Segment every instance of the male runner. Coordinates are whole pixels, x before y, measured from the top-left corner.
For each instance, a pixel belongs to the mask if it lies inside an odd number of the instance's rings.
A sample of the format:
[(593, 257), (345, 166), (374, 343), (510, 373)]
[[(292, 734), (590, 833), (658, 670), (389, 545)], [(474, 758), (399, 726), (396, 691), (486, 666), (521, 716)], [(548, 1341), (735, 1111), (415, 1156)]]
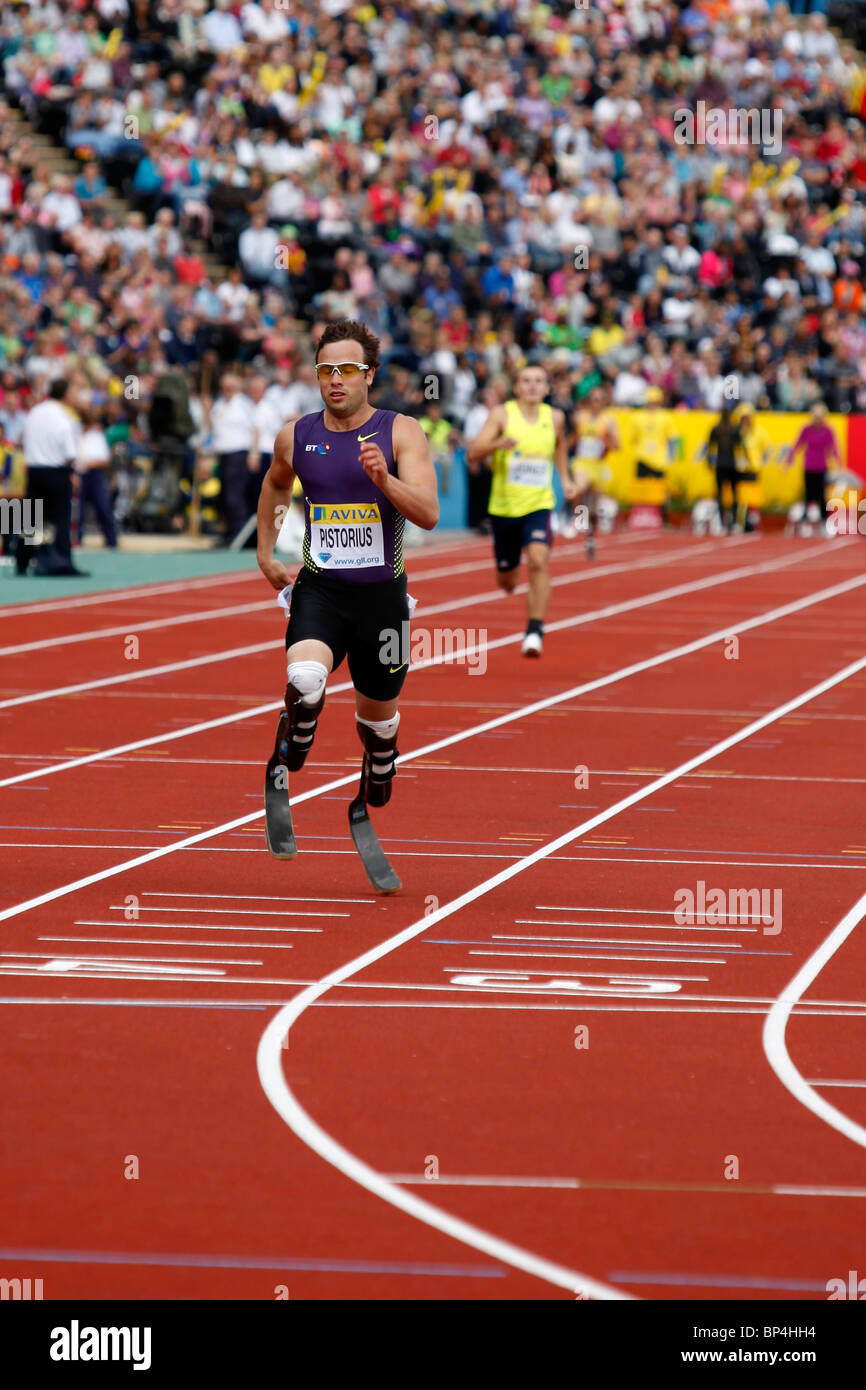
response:
[[(587, 507), (586, 545), (588, 559), (594, 559), (598, 493), (596, 484), (599, 480), (599, 465), (608, 453), (621, 447), (616, 417), (605, 407), (603, 390), (597, 387), (591, 390), (584, 406), (580, 408), (577, 415), (575, 452), (576, 456), (572, 476), (577, 488), (577, 505)], [(573, 528), (566, 530), (566, 536), (575, 534)]]
[[(295, 476), (303, 486), (305, 515), (304, 563), (292, 592), (286, 642), (288, 665), (286, 708), (280, 718), (274, 760), (290, 771), (299, 771), (308, 755), (324, 700), (327, 677), (347, 657), (355, 691), (357, 728), (364, 750), (360, 799), (380, 807), (389, 800), (397, 755), (398, 699), (408, 668), (382, 659), (384, 632), (402, 633), (409, 617), (402, 541), (405, 518), (428, 531), (436, 526), (439, 514), (435, 471), (424, 433), (414, 418), (372, 407), (367, 400), (379, 362), (379, 339), (360, 321), (341, 320), (326, 327), (317, 344), (316, 369), (325, 410), (290, 421), (275, 438), (272, 464), (263, 482), (258, 511), (258, 563), (274, 589), (281, 590), (290, 582), (285, 566), (272, 554), (281, 519), (287, 512)], [(289, 836), (282, 848), (268, 841), (272, 852), (287, 858), (296, 853), (289, 821)]]
[(543, 624), (550, 597), (549, 554), (552, 541), (551, 517), (556, 504), (552, 483), (554, 465), (559, 473), (566, 499), (572, 500), (578, 491), (568, 472), (564, 413), (544, 403), (550, 387), (545, 369), (539, 366), (526, 366), (517, 373), (514, 398), (493, 408), (479, 434), (467, 448), (468, 463), (477, 465), (492, 455), (492, 482), (488, 510), (492, 524), (498, 584), (508, 593), (517, 586), (522, 550), (526, 548), (528, 569), (527, 627), (521, 650), (524, 656), (539, 657), (543, 649)]

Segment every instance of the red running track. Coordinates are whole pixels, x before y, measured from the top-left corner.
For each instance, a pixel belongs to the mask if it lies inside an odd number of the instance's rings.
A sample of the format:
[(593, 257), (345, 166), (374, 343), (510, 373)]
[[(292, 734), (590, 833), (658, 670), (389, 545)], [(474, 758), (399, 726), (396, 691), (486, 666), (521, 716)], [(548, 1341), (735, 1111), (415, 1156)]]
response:
[[(406, 887), (391, 900), (371, 894), (345, 828), (359, 757), (344, 670), (334, 677), (312, 764), (295, 782), (299, 859), (277, 864), (264, 851), (260, 788), (284, 676), (279, 609), (254, 575), (5, 610), (2, 623), (2, 1024), (7, 1083), (0, 1277), (43, 1277), (46, 1298), (567, 1298), (826, 1298), (827, 1281), (858, 1267), (866, 1186), (866, 968), (859, 922), (866, 856), (863, 826), (866, 578), (859, 542), (621, 536), (608, 539), (589, 568), (577, 543), (557, 546), (549, 630), (541, 663), (520, 659), (523, 599), (496, 597), (487, 545), (474, 540), (413, 556), (409, 588), (421, 599), (414, 629), (471, 631), (471, 663), (444, 659), (413, 669), (404, 692), (401, 772), (379, 832)], [(698, 886), (765, 893), (773, 922), (730, 908), (721, 921), (677, 922), (675, 909)]]

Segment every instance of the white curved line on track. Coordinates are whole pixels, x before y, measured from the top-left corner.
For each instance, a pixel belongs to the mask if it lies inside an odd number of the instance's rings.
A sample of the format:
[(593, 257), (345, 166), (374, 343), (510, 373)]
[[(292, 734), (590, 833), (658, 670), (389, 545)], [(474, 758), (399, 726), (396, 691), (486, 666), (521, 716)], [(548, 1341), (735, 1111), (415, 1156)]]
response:
[(807, 960), (772, 1006), (765, 1022), (762, 1038), (765, 1054), (772, 1070), (795, 1099), (834, 1129), (862, 1147), (866, 1147), (866, 1129), (816, 1092), (792, 1061), (786, 1044), (786, 1029), (792, 1011), (832, 958), (866, 915), (866, 893), (855, 904)]
[[(335, 986), (341, 984), (442, 921), (673, 782), (866, 669), (864, 656), (617, 802), (480, 883), (304, 989), (277, 1012), (262, 1035), (257, 1052), (257, 1064), (261, 1084), (271, 1104), (295, 1135), (328, 1163), (367, 1190), (425, 1224), (509, 1264), (556, 1285), (603, 1299), (630, 1297), (619, 1290), (510, 1244), (422, 1199), (412, 1196), (354, 1155), (318, 1125), (297, 1100), (287, 1083), (282, 1062), (284, 1045), (291, 1028), (309, 1007)], [(825, 943), (828, 958), (854, 926), (853, 910)], [(820, 949), (801, 972), (806, 986), (825, 964)], [(807, 980), (808, 971), (817, 959), (813, 975)], [(866, 911), (866, 895), (857, 906)]]
[[(751, 631), (866, 585), (866, 574), (829, 587), (742, 621), (725, 627), (554, 695), (549, 696), (401, 755), (402, 765), (570, 700), (699, 651), (743, 632)], [(96, 872), (0, 911), (1, 922), (82, 888), (153, 861), (179, 850), (190, 848), (264, 818), (264, 810), (260, 809)], [(291, 797), (291, 804), (295, 805), (357, 782), (357, 771)], [(704, 760), (699, 754), (685, 769), (700, 765)], [(499, 642), (520, 640), (520, 635)]]

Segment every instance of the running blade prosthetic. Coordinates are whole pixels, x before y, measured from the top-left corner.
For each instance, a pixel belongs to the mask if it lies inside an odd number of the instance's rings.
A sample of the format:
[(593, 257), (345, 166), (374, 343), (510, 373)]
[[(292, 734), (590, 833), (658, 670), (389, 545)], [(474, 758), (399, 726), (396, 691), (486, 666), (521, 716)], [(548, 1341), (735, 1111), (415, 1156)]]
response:
[(383, 851), (369, 816), (366, 803), (363, 797), (360, 793), (349, 805), (349, 823), (352, 837), (370, 883), (377, 892), (384, 894), (397, 893), (403, 885), (390, 864)]
[(265, 783), (265, 826), (266, 840), (269, 851), (275, 858), (283, 860), (294, 858), (298, 852), (293, 828), (287, 767), (289, 728), (289, 713), (284, 709), (280, 715), (273, 754), (267, 765)]
[(352, 837), (372, 886), (380, 893), (386, 894), (398, 892), (403, 886), (383, 852), (368, 813), (368, 804), (378, 807), (384, 806), (390, 798), (398, 753), (395, 735), (384, 739), (368, 726), (358, 722), (357, 729), (364, 751), (359, 790), (349, 809), (349, 821)]

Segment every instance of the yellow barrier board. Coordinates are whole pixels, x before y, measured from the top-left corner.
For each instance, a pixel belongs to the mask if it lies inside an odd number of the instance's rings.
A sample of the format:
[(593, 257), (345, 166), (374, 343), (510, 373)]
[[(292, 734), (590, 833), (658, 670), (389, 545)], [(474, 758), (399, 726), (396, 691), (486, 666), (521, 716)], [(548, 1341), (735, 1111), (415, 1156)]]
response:
[[(790, 469), (784, 468), (788, 453), (803, 427), (811, 421), (807, 413), (762, 412), (755, 415), (746, 436), (751, 469), (759, 474), (756, 484), (748, 485), (749, 506), (786, 511), (804, 494), (802, 458)], [(706, 458), (708, 437), (720, 414), (712, 411), (665, 410), (657, 413), (663, 415), (667, 455), (665, 460), (667, 491), (673, 501), (690, 509), (697, 500), (716, 497), (716, 477)], [(617, 408), (610, 412), (616, 419), (623, 448), (609, 454), (591, 470), (599, 487), (623, 505), (631, 505), (635, 499), (636, 454), (633, 441), (641, 425), (642, 410)], [(847, 463), (847, 417), (831, 414), (826, 418), (836, 434), (844, 467)], [(584, 460), (578, 466), (590, 473)], [(748, 499), (744, 490), (742, 500)]]

